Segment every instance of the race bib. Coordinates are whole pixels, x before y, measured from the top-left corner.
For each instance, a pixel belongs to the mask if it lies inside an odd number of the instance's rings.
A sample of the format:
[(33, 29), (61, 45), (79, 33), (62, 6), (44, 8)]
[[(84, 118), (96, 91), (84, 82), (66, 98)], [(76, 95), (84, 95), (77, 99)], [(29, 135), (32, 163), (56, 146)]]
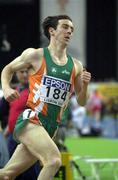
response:
[(71, 83), (67, 81), (56, 78), (50, 76), (44, 75), (42, 82), (42, 84), (40, 86), (40, 101), (46, 102), (52, 104), (62, 107), (64, 106), (66, 102), (69, 98), (70, 95)]

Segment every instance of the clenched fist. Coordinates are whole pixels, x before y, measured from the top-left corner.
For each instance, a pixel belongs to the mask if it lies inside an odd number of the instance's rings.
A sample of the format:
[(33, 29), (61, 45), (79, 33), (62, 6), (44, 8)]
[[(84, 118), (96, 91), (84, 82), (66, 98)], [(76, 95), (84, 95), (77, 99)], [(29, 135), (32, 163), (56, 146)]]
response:
[(91, 77), (91, 73), (89, 72), (85, 69), (83, 69), (83, 72), (82, 72), (80, 77), (82, 81), (85, 85), (88, 85), (89, 81), (90, 83)]
[(7, 101), (10, 102), (20, 97), (20, 95), (18, 91), (14, 89), (10, 88), (6, 88), (8, 89), (3, 90), (4, 96)]

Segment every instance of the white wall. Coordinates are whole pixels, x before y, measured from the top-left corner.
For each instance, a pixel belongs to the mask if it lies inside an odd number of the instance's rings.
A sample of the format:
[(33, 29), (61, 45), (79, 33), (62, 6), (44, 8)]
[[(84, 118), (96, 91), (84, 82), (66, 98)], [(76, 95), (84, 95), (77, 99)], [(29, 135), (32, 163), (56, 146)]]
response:
[[(69, 46), (68, 51), (73, 57), (77, 58), (81, 61), (83, 65), (86, 65), (85, 45), (86, 41), (86, 36), (85, 38), (86, 30), (86, 0), (41, 0), (41, 17), (42, 21), (45, 17), (52, 15), (65, 14), (69, 15), (72, 19), (75, 27), (75, 30), (73, 38)], [(61, 1), (65, 1), (67, 2), (65, 5), (65, 9), (62, 9), (59, 2), (63, 2)]]

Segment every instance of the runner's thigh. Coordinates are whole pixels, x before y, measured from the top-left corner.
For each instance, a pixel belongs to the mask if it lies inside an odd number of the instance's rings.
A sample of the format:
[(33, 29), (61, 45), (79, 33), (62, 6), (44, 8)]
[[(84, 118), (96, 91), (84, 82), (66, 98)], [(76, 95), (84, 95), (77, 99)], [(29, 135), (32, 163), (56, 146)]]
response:
[(34, 123), (28, 123), (19, 134), (17, 137), (22, 143), (26, 145), (29, 150), (35, 157), (39, 159), (45, 163), (46, 160), (46, 162), (51, 159), (53, 154), (53, 157), (59, 157), (60, 159), (60, 153), (56, 145), (50, 137), (46, 131), (43, 127), (43, 126), (32, 124)]

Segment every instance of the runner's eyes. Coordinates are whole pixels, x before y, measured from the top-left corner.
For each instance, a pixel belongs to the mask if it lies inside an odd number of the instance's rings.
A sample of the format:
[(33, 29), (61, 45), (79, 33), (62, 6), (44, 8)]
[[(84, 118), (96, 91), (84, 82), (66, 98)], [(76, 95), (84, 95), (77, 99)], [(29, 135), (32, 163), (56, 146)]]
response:
[(68, 29), (70, 27), (71, 28), (71, 32), (75, 31), (74, 30), (74, 28), (67, 25), (65, 25), (61, 26), (65, 29)]

